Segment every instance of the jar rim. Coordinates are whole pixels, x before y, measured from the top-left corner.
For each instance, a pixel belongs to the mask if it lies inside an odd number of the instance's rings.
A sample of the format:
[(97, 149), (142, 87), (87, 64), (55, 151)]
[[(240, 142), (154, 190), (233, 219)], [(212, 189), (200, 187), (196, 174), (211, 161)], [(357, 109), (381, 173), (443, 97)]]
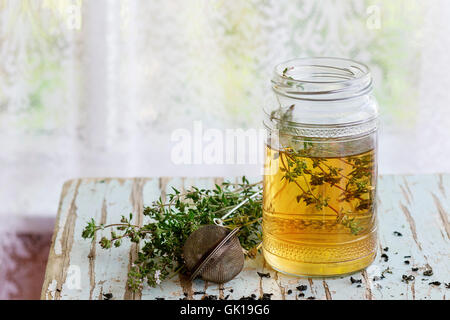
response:
[[(363, 77), (370, 76), (370, 68), (364, 63), (351, 59), (336, 57), (307, 57), (305, 58), (296, 58), (280, 63), (274, 67), (274, 72), (279, 75), (279, 76), (292, 81), (304, 82), (315, 83), (337, 83), (357, 81)], [(321, 81), (314, 81), (298, 79), (291, 79), (283, 73), (284, 69), (289, 67), (286, 65), (291, 65), (296, 62), (311, 62), (308, 64), (302, 64), (297, 66), (317, 66), (310, 63), (315, 61), (319, 62), (328, 61), (347, 63), (352, 67), (359, 69), (362, 73), (360, 77), (355, 77), (344, 80), (328, 81), (327, 82)], [(326, 66), (335, 69), (339, 69), (338, 67), (330, 66)], [(347, 71), (351, 72), (348, 68)], [(283, 70), (280, 73), (279, 70)]]
[(333, 57), (311, 57), (309, 58), (298, 58), (289, 60), (279, 64), (274, 69), (274, 75), (272, 80), (273, 90), (277, 93), (294, 99), (316, 101), (329, 101), (344, 100), (353, 98), (368, 94), (372, 91), (372, 78), (370, 69), (366, 64), (349, 59)]

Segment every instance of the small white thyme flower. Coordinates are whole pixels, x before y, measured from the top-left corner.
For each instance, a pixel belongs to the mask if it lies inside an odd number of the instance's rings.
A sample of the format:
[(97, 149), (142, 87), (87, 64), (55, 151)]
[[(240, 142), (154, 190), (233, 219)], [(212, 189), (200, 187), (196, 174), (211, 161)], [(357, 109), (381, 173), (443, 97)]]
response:
[(160, 270), (156, 270), (155, 273), (155, 280), (156, 284), (160, 284), (161, 282), (160, 278), (161, 272)]

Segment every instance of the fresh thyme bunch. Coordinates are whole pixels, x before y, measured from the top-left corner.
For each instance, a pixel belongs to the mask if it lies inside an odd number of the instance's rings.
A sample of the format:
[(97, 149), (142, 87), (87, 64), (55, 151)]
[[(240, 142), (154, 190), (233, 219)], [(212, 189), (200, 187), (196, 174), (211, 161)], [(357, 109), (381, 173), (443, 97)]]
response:
[(167, 195), (167, 202), (163, 202), (161, 198), (150, 206), (144, 208), (143, 214), (149, 221), (141, 227), (132, 224), (133, 214), (130, 213), (128, 217), (122, 216), (120, 223), (108, 225), (98, 225), (93, 218), (82, 232), (82, 238), (95, 240), (95, 233), (100, 230), (111, 229), (110, 237), (102, 237), (99, 242), (100, 246), (105, 249), (120, 246), (125, 238), (137, 244), (143, 243), (137, 258), (128, 274), (128, 286), (134, 290), (142, 289), (144, 282), (153, 287), (179, 272), (185, 272), (182, 250), (185, 242), (190, 234), (202, 226), (214, 223), (214, 218), (220, 218), (230, 210), (248, 199), (230, 218), (224, 220), (224, 227), (231, 229), (240, 227), (239, 240), (247, 255), (253, 257), (262, 238), (260, 224), (262, 217), (262, 194), (257, 194), (261, 189), (261, 183), (250, 184), (244, 176), (241, 183), (235, 184), (225, 181), (222, 186), (216, 185), (214, 189), (201, 189), (194, 187), (184, 193), (173, 188), (173, 192)]

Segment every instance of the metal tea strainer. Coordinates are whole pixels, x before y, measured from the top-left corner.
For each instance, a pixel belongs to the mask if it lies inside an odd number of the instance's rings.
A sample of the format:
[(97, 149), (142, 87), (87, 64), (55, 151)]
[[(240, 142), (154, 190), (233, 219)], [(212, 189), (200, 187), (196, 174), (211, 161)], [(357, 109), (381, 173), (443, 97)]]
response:
[(183, 250), (186, 266), (191, 273), (191, 280), (200, 275), (202, 279), (221, 284), (229, 281), (238, 275), (241, 271), (244, 265), (244, 253), (237, 236), (240, 228), (236, 228), (231, 231), (223, 226), (223, 220), (240, 208), (241, 206), (261, 193), (261, 190), (242, 202), (227, 213), (224, 217), (214, 219), (215, 225), (208, 225), (201, 227), (191, 234), (186, 241)]

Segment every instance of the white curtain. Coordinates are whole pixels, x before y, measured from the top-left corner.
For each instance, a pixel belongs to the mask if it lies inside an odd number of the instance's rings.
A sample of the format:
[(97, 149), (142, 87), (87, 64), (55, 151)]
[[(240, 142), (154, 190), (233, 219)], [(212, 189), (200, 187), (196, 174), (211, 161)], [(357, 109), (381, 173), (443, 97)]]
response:
[(256, 175), (260, 172), (253, 166), (179, 166), (170, 162), (171, 134), (177, 128), (192, 129), (193, 121), (202, 120), (203, 126), (211, 128), (259, 128), (265, 99), (270, 92), (270, 77), (274, 65), (288, 59), (307, 56), (336, 56), (353, 58), (368, 63), (373, 71), (382, 114), (380, 149), (380, 173), (422, 173), (450, 171), (450, 95), (449, 51), (450, 47), (450, 2), (443, 0), (422, 1), (416, 0), (389, 1), (283, 0), (222, 1), (194, 0), (164, 1), (130, 0), (0, 0), (0, 214), (7, 216), (55, 216), (62, 183), (67, 179), (88, 176), (178, 176)]

